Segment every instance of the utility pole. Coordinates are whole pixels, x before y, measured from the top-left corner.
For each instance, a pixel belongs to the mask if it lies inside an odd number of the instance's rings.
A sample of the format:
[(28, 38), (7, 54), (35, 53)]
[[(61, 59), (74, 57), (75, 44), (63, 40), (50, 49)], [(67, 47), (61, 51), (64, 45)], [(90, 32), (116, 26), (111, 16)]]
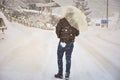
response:
[(108, 11), (109, 13), (108, 5), (109, 7), (109, 3), (108, 0), (107, 1), (106, 11), (106, 15), (107, 23), (107, 27), (108, 29), (109, 19), (108, 18), (109, 16), (107, 15), (109, 15)]
[[(50, 19), (51, 17), (50, 21), (51, 19), (50, 23), (50, 27), (52, 27), (52, 5), (50, 5)], [(52, 1), (53, 0), (50, 0), (50, 4)]]

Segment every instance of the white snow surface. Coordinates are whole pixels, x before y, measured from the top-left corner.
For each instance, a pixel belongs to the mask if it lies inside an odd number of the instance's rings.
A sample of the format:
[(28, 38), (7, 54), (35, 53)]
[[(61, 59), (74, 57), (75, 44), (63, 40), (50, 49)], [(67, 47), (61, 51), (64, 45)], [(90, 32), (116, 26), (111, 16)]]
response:
[[(4, 17), (2, 13), (0, 13), (4, 19), (5, 19), (8, 24), (7, 26), (8, 28), (3, 35), (2, 31), (0, 34), (0, 38), (4, 36), (4, 39), (0, 39), (0, 80), (58, 80), (54, 78), (54, 74), (58, 73), (57, 72), (57, 47), (59, 40), (56, 35), (54, 31), (43, 30), (35, 28), (27, 27), (17, 23), (7, 21), (5, 17)], [(74, 45), (74, 50), (72, 54), (72, 64), (71, 71), (70, 80), (120, 80), (120, 52), (120, 34), (120, 29), (116, 30), (107, 29), (103, 28), (95, 27), (89, 27), (87, 31), (82, 33), (77, 37), (75, 42)], [(65, 58), (63, 58), (64, 60), (64, 72), (65, 70)]]

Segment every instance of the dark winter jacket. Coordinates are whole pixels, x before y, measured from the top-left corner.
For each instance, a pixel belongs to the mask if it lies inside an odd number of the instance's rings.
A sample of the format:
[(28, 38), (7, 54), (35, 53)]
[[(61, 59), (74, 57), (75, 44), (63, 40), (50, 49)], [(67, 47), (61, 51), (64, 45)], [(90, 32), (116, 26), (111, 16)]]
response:
[(76, 29), (70, 25), (66, 18), (62, 18), (62, 20), (61, 18), (56, 27), (56, 32), (58, 39), (59, 37), (61, 42), (69, 43), (74, 42), (75, 36), (78, 36), (79, 34), (79, 30)]

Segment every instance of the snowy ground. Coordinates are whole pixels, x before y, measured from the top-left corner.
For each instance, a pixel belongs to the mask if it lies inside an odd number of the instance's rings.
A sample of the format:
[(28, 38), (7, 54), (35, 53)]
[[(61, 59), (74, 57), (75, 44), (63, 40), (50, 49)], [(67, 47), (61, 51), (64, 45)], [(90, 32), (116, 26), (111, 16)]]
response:
[[(4, 35), (1, 31), (0, 36), (0, 38), (4, 37), (4, 40), (0, 40), (0, 80), (56, 80), (53, 75), (57, 73), (57, 62), (56, 55), (58, 40), (54, 31), (43, 30), (34, 28), (27, 27), (16, 23), (11, 23), (6, 20), (3, 16), (7, 23), (7, 25), (8, 29), (4, 32), (6, 33)], [(89, 27), (87, 32), (81, 33), (79, 37), (76, 38), (76, 40), (74, 50), (72, 56), (72, 64), (70, 80), (120, 80), (120, 62), (119, 64), (120, 58), (120, 34), (120, 29), (117, 30), (103, 29), (96, 27)], [(65, 67), (65, 62), (64, 65)]]

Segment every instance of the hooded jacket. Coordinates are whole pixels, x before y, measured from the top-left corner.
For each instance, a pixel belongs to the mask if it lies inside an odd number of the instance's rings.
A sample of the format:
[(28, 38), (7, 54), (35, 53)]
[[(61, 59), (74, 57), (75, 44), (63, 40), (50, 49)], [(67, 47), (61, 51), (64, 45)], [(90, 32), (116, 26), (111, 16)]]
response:
[(56, 27), (56, 32), (58, 39), (59, 37), (61, 42), (69, 43), (74, 42), (75, 38), (75, 36), (78, 36), (79, 34), (79, 30), (78, 30), (70, 25), (66, 18), (62, 18), (62, 20), (61, 18)]

